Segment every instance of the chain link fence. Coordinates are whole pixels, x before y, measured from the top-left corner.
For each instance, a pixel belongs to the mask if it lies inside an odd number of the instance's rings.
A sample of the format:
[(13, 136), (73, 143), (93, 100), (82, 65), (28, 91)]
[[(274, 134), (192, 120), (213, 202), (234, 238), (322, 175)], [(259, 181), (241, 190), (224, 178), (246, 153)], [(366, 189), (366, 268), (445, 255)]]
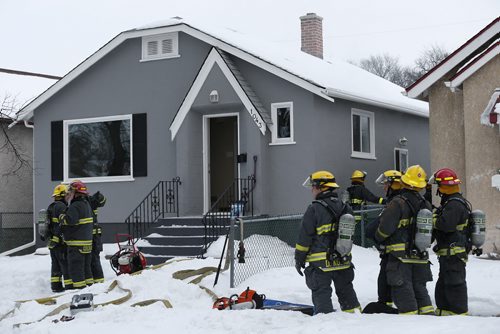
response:
[(0, 254), (4, 252), (24, 245), (33, 242), (34, 235), (33, 212), (0, 212)]
[[(274, 268), (290, 267), (295, 265), (294, 256), (295, 246), (301, 225), (303, 214), (295, 214), (291, 215), (282, 215), (260, 218), (242, 218), (232, 221), (229, 244), (235, 247), (229, 250), (231, 264), (230, 283), (232, 288), (238, 285), (255, 274)], [(364, 247), (370, 247), (374, 245), (373, 241), (365, 237), (365, 226), (379, 216), (384, 206), (366, 206), (363, 210), (355, 211), (355, 215), (361, 216), (361, 222), (357, 224), (353, 240), (355, 244)]]

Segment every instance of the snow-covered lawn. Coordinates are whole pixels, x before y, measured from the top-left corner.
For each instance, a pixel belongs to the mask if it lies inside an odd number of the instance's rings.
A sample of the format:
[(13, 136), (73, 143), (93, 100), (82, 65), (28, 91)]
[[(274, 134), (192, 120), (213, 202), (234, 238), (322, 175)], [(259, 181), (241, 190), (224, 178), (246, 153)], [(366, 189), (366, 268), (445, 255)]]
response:
[[(68, 310), (37, 323), (14, 329), (13, 324), (37, 320), (55, 308), (71, 299), (71, 295), (60, 297), (57, 304), (52, 306), (40, 305), (35, 302), (24, 303), (13, 315), (0, 322), (0, 333), (117, 333), (218, 333), (224, 332), (239, 333), (345, 333), (411, 333), (500, 333), (500, 317), (490, 317), (500, 313), (500, 262), (471, 258), (468, 265), (469, 310), (474, 317), (443, 317), (347, 314), (339, 312), (311, 317), (295, 312), (264, 310), (222, 311), (213, 310), (211, 297), (198, 286), (172, 278), (172, 273), (185, 269), (193, 269), (209, 266), (217, 266), (219, 259), (209, 258), (204, 260), (196, 259), (173, 263), (154, 271), (148, 271), (136, 276), (120, 276), (118, 279), (123, 287), (132, 290), (134, 297), (122, 305), (99, 307), (92, 312), (79, 313), (73, 321), (53, 323), (53, 319), (58, 319), (64, 314), (70, 315)], [(50, 296), (49, 277), (50, 256), (46, 255), (28, 255), (17, 257), (0, 257), (0, 266), (3, 270), (0, 276), (0, 317), (15, 306), (14, 301)], [(306, 286), (303, 278), (298, 275), (293, 267), (269, 270), (251, 277), (234, 289), (229, 289), (229, 272), (222, 273), (217, 286), (212, 288), (214, 275), (207, 276), (200, 284), (211, 289), (221, 297), (241, 292), (248, 286), (272, 299), (282, 299), (298, 303), (311, 304), (310, 293)], [(355, 289), (362, 306), (376, 299), (376, 283), (379, 261), (378, 254), (373, 250), (354, 247), (353, 256), (356, 267)], [(104, 256), (115, 252), (116, 245), (106, 245), (102, 261), (107, 283), (89, 287), (82, 291), (96, 294), (94, 303), (100, 303), (124, 295), (119, 291), (114, 291), (109, 294), (102, 293), (116, 277)], [(168, 299), (174, 307), (168, 310), (161, 302), (143, 307), (129, 307), (134, 303), (149, 299)], [(437, 260), (434, 256), (432, 269), (436, 281), (438, 269)], [(435, 282), (428, 284), (432, 299)], [(334, 295), (334, 307), (339, 308)]]

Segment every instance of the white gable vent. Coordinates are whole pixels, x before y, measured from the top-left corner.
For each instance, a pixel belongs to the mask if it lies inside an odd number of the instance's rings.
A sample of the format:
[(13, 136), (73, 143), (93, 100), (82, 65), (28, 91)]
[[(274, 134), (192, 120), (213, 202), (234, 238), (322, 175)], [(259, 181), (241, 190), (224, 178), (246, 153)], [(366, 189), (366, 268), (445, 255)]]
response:
[(158, 35), (146, 36), (142, 38), (142, 56), (141, 61), (145, 61), (161, 59), (179, 57), (178, 48), (178, 32), (171, 33)]

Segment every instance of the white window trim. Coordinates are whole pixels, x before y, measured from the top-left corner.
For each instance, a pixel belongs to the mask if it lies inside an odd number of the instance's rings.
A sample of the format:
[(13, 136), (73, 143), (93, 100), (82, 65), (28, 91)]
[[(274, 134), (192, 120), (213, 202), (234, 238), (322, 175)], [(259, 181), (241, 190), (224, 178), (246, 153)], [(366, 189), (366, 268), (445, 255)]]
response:
[[(77, 179), (87, 183), (106, 182), (134, 181), (133, 174), (133, 125), (132, 114), (122, 115), (80, 119), (66, 120), (63, 121), (63, 172), (64, 182), (70, 182)], [(69, 125), (78, 124), (112, 121), (117, 121), (120, 120), (130, 120), (130, 175), (118, 176), (87, 177), (83, 178), (69, 178), (69, 160), (68, 131)]]
[[(369, 159), (376, 160), (375, 149), (375, 114), (372, 112), (359, 109), (354, 109), (354, 107), (351, 111), (351, 157), (356, 158)], [(365, 116), (370, 118), (370, 153), (354, 151), (354, 143), (352, 139), (353, 137), (353, 115)]]
[[(403, 152), (403, 150), (406, 154), (406, 164), (408, 168), (409, 166), (409, 154), (408, 149), (399, 148), (395, 147), (394, 150), (393, 155), (394, 161), (394, 165), (393, 165), (396, 170), (396, 154), (395, 156), (396, 151), (400, 151), (399, 157), (401, 160), (401, 152)], [(401, 172), (404, 172), (404, 170), (401, 170)], [(400, 166), (401, 168), (401, 164), (399, 161)]]
[[(163, 34), (147, 36), (142, 37), (141, 52), (141, 57), (140, 62), (145, 62), (164, 59), (178, 58), (180, 57), (179, 53), (178, 32), (167, 33)], [(147, 54), (147, 46), (148, 42), (154, 41), (158, 41), (158, 47), (161, 48), (161, 41), (166, 39), (172, 39), (173, 47), (173, 52), (169, 54), (152, 56)]]
[[(293, 101), (287, 102), (272, 103), (271, 106), (272, 129), (271, 133), (272, 141), (269, 145), (273, 146), (280, 145), (284, 145), (297, 144), (294, 140), (294, 129), (293, 106)], [(278, 138), (277, 133), (277, 108), (283, 108), (290, 108), (290, 138)]]

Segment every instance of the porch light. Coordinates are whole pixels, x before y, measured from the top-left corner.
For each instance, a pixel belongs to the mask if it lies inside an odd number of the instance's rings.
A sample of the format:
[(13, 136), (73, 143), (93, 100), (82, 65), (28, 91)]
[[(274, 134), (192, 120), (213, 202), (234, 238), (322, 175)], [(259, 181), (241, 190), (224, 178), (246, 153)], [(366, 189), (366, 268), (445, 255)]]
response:
[(399, 140), (398, 141), (400, 145), (403, 146), (403, 147), (407, 145), (408, 140), (407, 138), (403, 136), (404, 137), (399, 138)]

